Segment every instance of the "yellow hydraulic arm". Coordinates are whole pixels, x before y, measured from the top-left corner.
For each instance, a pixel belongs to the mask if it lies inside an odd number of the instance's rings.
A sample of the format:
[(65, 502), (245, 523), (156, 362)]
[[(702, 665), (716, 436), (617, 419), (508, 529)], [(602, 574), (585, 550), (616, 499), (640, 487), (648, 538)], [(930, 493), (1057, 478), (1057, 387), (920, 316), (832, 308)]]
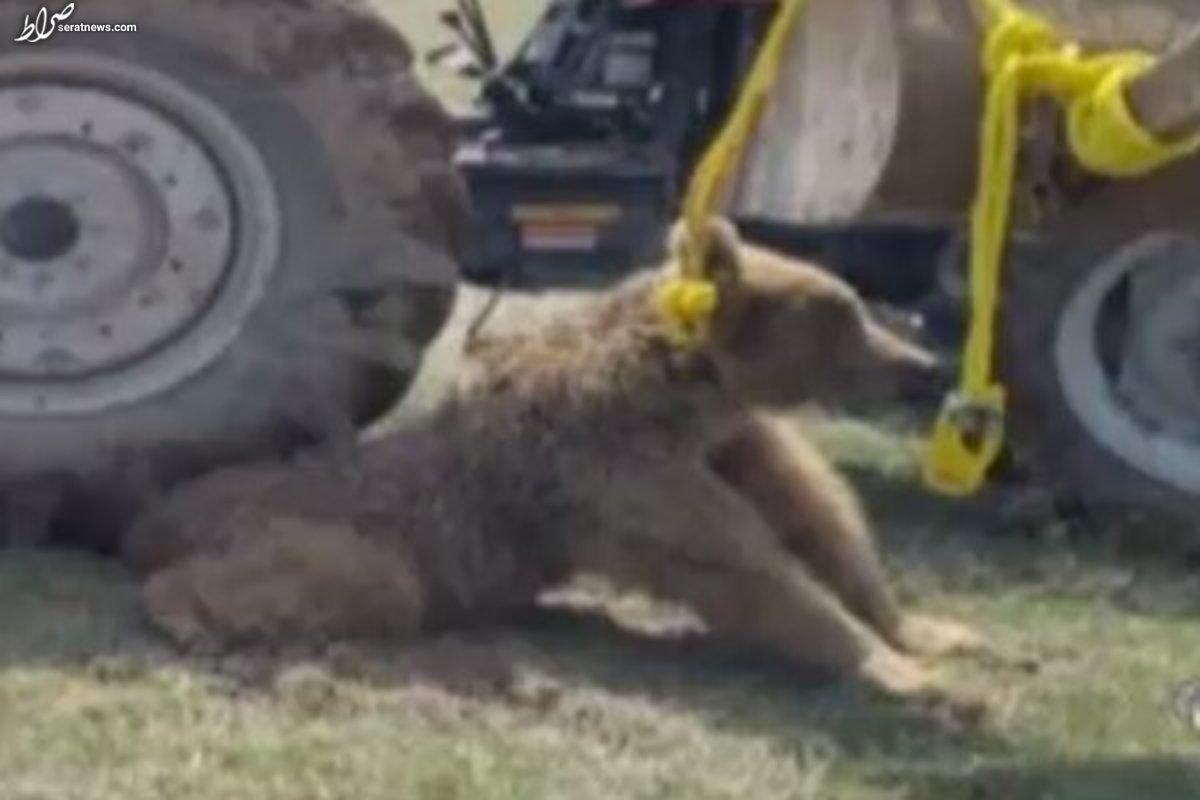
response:
[(1143, 175), (1200, 148), (1198, 136), (1182, 142), (1162, 142), (1141, 126), (1128, 107), (1126, 88), (1157, 63), (1151, 54), (1129, 51), (1088, 55), (1046, 19), (1021, 9), (1014, 0), (975, 0), (986, 30), (982, 60), (988, 84), (982, 127), (979, 172), (971, 216), (970, 281), (970, 323), (958, 389), (949, 397), (935, 426), (925, 459), (924, 478), (930, 488), (948, 495), (969, 495), (980, 489), (1005, 442), (1005, 390), (995, 370), (995, 334), (1001, 300), (1001, 274), (1009, 228), (1023, 103), (1034, 96), (1051, 97), (1065, 107), (1070, 148), (1081, 165), (1096, 173), (1114, 178)]

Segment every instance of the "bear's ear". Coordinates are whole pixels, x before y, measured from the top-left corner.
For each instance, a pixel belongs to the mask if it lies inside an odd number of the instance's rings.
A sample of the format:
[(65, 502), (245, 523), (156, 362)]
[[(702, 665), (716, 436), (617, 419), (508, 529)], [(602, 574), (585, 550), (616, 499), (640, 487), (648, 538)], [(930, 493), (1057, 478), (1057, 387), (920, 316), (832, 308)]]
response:
[[(720, 286), (733, 286), (740, 282), (742, 268), (741, 241), (734, 225), (725, 217), (711, 217), (706, 224), (708, 239), (708, 252), (705, 261), (705, 275)], [(687, 255), (692, 243), (685, 221), (681, 220), (675, 223), (670, 234), (670, 255), (676, 263), (682, 262)]]

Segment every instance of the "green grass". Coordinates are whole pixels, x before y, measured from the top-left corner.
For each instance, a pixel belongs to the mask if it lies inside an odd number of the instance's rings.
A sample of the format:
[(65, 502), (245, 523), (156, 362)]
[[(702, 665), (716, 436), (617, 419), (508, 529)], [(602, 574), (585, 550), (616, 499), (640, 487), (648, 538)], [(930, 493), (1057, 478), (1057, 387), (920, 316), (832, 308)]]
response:
[[(452, 636), (408, 648), (339, 649), (323, 654), (254, 654), (209, 661), (185, 660), (162, 646), (142, 625), (130, 579), (114, 566), (66, 555), (0, 554), (0, 800), (302, 800), (328, 798), (387, 800), (663, 799), (811, 800), (1186, 800), (1200, 796), (1200, 735), (1170, 713), (1167, 700), (1175, 686), (1200, 676), (1200, 580), (1163, 562), (1120, 556), (1099, 537), (1076, 538), (1062, 526), (1042, 526), (1022, 534), (995, 532), (1000, 503), (991, 497), (956, 505), (931, 499), (917, 487), (910, 437), (881, 425), (821, 421), (816, 435), (867, 487), (903, 597), (924, 608), (963, 616), (993, 636), (1013, 660), (1008, 667), (968, 662), (955, 668), (955, 678), (993, 698), (996, 714), (979, 728), (873, 698), (851, 686), (816, 686), (777, 663), (755, 660), (696, 637), (686, 614), (594, 588), (571, 595), (575, 611), (551, 611), (519, 628)], [(455, 371), (453, 346), (478, 297), (467, 295), (446, 339), (438, 346), (407, 413), (430, 407)], [(430, 39), (432, 3), (392, 2), (393, 15), (418, 43)], [(499, 0), (510, 39), (526, 3)], [(515, 315), (551, 301), (525, 300), (505, 305)]]
[[(1055, 538), (989, 540), (969, 509), (889, 514), (889, 552), (905, 595), (924, 607), (968, 617), (994, 636), (1014, 661), (1012, 666), (962, 665), (956, 679), (990, 695), (997, 709), (993, 719), (978, 729), (870, 697), (851, 686), (816, 686), (778, 664), (755, 660), (695, 637), (687, 617), (643, 600), (590, 591), (569, 611), (551, 611), (521, 628), (453, 636), (409, 648), (341, 649), (321, 656), (255, 654), (216, 661), (185, 661), (161, 646), (142, 626), (127, 578), (114, 568), (76, 558), (6, 554), (0, 567), (0, 797), (95, 800), (157, 798), (582, 798), (818, 798), (922, 800), (1034, 797), (1085, 800), (1200, 797), (1199, 737), (1166, 710), (1169, 692), (1198, 671), (1200, 592), (1194, 579), (1154, 564), (1122, 562), (1098, 545), (1072, 547)], [(609, 608), (615, 625), (593, 611)]]

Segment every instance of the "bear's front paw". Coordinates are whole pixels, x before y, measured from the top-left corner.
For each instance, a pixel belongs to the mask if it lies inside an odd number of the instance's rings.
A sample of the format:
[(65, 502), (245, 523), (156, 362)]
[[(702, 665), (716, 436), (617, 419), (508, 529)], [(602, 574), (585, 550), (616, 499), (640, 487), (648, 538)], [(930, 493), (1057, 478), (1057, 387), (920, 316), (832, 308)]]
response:
[(904, 652), (915, 656), (934, 657), (982, 653), (990, 649), (986, 638), (970, 627), (956, 621), (920, 615), (908, 615), (902, 621), (896, 633), (894, 645)]
[(938, 681), (933, 672), (910, 657), (881, 646), (863, 661), (860, 667), (861, 677), (871, 686), (889, 696), (901, 698), (921, 698), (937, 693)]
[(859, 673), (871, 687), (889, 697), (915, 703), (932, 711), (959, 727), (971, 727), (982, 723), (991, 713), (991, 701), (985, 696), (951, 687), (937, 675), (910, 657), (885, 648), (881, 648), (862, 663)]

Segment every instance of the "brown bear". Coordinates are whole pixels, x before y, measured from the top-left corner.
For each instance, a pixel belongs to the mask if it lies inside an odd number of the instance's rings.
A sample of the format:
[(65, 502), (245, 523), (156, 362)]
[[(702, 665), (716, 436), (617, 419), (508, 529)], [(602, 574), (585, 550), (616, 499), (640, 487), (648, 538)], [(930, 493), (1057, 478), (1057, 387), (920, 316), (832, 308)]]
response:
[(894, 696), (939, 692), (938, 682), (914, 656), (969, 649), (982, 643), (967, 627), (902, 613), (889, 589), (864, 513), (850, 487), (813, 447), (763, 415), (813, 402), (857, 409), (928, 388), (939, 372), (933, 357), (875, 323), (854, 291), (830, 272), (743, 244), (727, 221), (713, 220), (708, 267), (719, 297), (704, 344), (683, 349), (670, 342), (652, 299), (664, 271), (672, 271), (685, 237), (676, 235), (676, 256), (658, 272), (635, 275), (566, 316), (495, 342), (481, 353), (482, 374), (422, 424), (361, 446), (350, 465), (335, 466), (318, 458), (218, 472), (175, 493), (137, 522), (127, 540), (127, 554), (147, 575), (143, 599), (151, 621), (182, 644), (399, 635), (491, 619), (536, 602), (541, 592), (588, 572), (694, 608), (713, 630), (836, 675), (855, 676)]

